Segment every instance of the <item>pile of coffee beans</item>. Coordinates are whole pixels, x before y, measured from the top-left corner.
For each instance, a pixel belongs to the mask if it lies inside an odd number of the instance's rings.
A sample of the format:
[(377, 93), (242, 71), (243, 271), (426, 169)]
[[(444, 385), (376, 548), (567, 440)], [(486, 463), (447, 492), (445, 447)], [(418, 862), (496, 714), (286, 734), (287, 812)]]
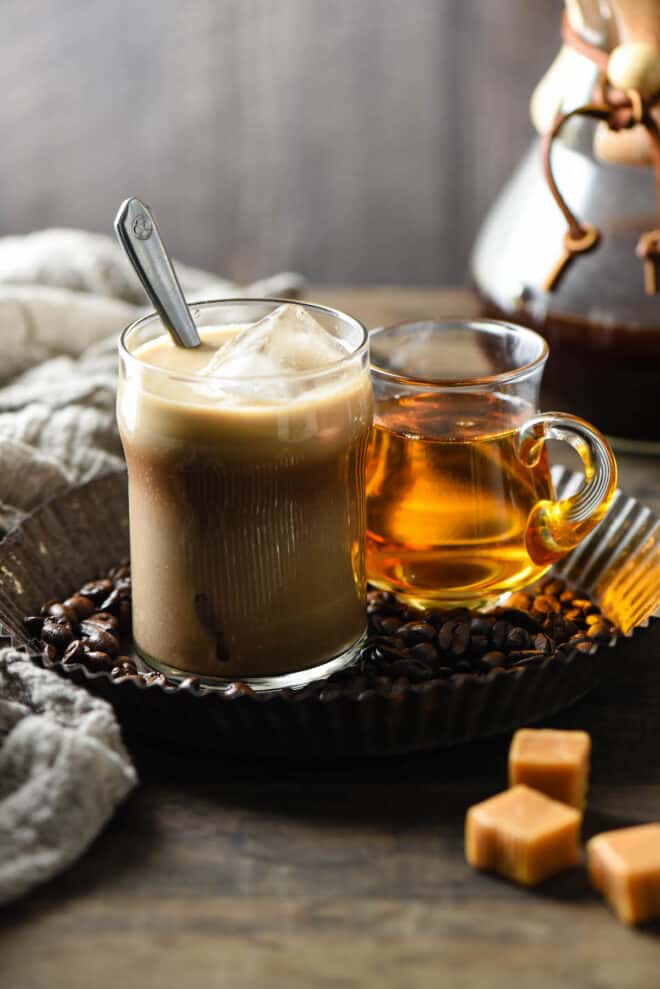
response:
[(26, 617), (23, 624), (32, 641), (38, 641), (42, 658), (47, 666), (60, 661), (63, 665), (80, 664), (92, 672), (105, 671), (117, 680), (130, 679), (164, 685), (168, 682), (164, 675), (154, 672), (140, 673), (131, 657), (122, 653), (122, 646), (130, 645), (131, 625), (131, 581), (129, 563), (125, 561), (109, 571), (105, 577), (86, 582), (78, 591), (63, 601), (49, 600), (42, 607), (39, 615)]
[(457, 674), (480, 675), (538, 662), (562, 653), (591, 652), (595, 645), (609, 643), (616, 634), (615, 628), (588, 598), (567, 588), (564, 581), (550, 577), (531, 591), (512, 595), (504, 606), (485, 613), (462, 608), (451, 611), (421, 611), (409, 608), (389, 592), (373, 590), (368, 593), (369, 640), (361, 662), (363, 670), (391, 677), (401, 676), (412, 682), (421, 682), (435, 678), (448, 678)]
[[(591, 652), (595, 645), (610, 643), (617, 631), (586, 596), (568, 589), (563, 581), (551, 577), (529, 592), (514, 594), (503, 607), (484, 613), (461, 608), (451, 611), (422, 611), (409, 607), (391, 593), (378, 590), (368, 591), (368, 638), (358, 664), (303, 689), (298, 695), (331, 694), (333, 689), (349, 688), (353, 691), (388, 685), (424, 682), (461, 675), (482, 676), (494, 670), (507, 670), (575, 652)], [(62, 601), (46, 601), (39, 615), (26, 617), (23, 622), (31, 640), (38, 643), (44, 663), (81, 664), (92, 672), (105, 671), (117, 682), (129, 679), (148, 684), (168, 685), (167, 677), (157, 672), (140, 673), (134, 661), (121, 650), (130, 648), (131, 626), (131, 581), (128, 561), (111, 569), (105, 577), (84, 583), (76, 593)], [(237, 681), (227, 692), (231, 695), (252, 693), (249, 687)], [(188, 689), (200, 689), (199, 679), (191, 676), (181, 684)]]

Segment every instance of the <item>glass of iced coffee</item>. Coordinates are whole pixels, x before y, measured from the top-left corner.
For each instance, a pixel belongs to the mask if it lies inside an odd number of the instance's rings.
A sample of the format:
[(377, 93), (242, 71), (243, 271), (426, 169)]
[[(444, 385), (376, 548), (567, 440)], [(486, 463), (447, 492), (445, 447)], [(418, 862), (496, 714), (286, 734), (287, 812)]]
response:
[(194, 675), (219, 686), (239, 679), (256, 690), (300, 685), (352, 663), (365, 638), (365, 458), (372, 413), (367, 330), (355, 319), (329, 308), (270, 300), (225, 300), (191, 307), (202, 343), (190, 350), (176, 346), (155, 314), (126, 328), (119, 343), (120, 369), (117, 416), (128, 467), (134, 641), (146, 664), (175, 678)]

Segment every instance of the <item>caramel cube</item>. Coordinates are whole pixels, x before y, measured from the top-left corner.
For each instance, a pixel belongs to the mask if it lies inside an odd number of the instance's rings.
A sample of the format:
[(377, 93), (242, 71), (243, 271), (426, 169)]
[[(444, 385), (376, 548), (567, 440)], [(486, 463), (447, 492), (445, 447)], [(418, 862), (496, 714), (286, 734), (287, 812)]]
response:
[(520, 783), (528, 785), (554, 799), (581, 810), (585, 807), (590, 765), (591, 742), (590, 736), (582, 731), (538, 729), (523, 729), (515, 733), (509, 752), (509, 782), (511, 786)]
[(588, 865), (592, 886), (601, 892), (623, 922), (632, 925), (660, 917), (660, 824), (654, 823), (601, 833), (587, 843)]
[(465, 833), (465, 850), (468, 863), (479, 870), (494, 871), (523, 885), (534, 885), (562, 870), (575, 865), (581, 860), (579, 844), (582, 813), (524, 785), (518, 785), (470, 808), (467, 815)]

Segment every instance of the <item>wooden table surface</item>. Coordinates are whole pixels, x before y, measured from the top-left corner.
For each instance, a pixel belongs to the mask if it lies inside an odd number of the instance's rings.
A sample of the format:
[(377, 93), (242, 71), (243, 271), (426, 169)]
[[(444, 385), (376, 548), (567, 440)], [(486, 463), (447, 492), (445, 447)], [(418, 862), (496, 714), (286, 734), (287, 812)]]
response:
[[(543, 989), (651, 989), (660, 979), (660, 924), (634, 932), (621, 926), (591, 891), (582, 870), (573, 870), (528, 893), (494, 877), (474, 873), (464, 864), (462, 829), (466, 807), (504, 787), (508, 739), (497, 739), (435, 754), (322, 768), (307, 765), (245, 764), (188, 758), (140, 747), (133, 750), (142, 783), (90, 849), (68, 872), (0, 912), (0, 985), (5, 989), (194, 989), (269, 989), (428, 986), (506, 989), (515, 984)], [(620, 649), (620, 673), (551, 724), (590, 730), (594, 742), (593, 781), (584, 833), (660, 818), (660, 622)], [(475, 303), (465, 293), (407, 289), (318, 289), (314, 297), (354, 313), (371, 325), (402, 319), (473, 312)], [(659, 510), (657, 462), (626, 455), (620, 458), (622, 487)]]

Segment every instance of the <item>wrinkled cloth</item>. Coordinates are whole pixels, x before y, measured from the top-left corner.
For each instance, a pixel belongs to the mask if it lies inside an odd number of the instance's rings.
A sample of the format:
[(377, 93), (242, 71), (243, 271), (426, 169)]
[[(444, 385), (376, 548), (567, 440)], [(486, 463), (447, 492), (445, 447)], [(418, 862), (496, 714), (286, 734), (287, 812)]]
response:
[[(109, 237), (76, 230), (46, 230), (20, 237), (0, 238), (0, 537), (39, 505), (72, 483), (82, 483), (108, 470), (120, 469), (123, 463), (114, 414), (117, 363), (116, 338), (121, 329), (151, 307), (144, 305), (145, 295), (121, 248)], [(304, 283), (300, 275), (284, 273), (243, 287), (208, 273), (177, 264), (177, 270), (186, 298), (295, 297)]]
[[(109, 237), (72, 230), (48, 230), (21, 237), (0, 238), (0, 538), (56, 493), (109, 471), (124, 469), (115, 421), (117, 336), (121, 329), (147, 309), (143, 293), (120, 248)], [(63, 870), (86, 849), (136, 782), (136, 774), (121, 740), (120, 729), (110, 705), (55, 675), (34, 665), (24, 652), (9, 648), (0, 651), (0, 904), (8, 901)], [(182, 285), (188, 299), (296, 295), (302, 284), (301, 276), (284, 274), (242, 287), (208, 273), (176, 265)]]
[(0, 850), (0, 904), (9, 901), (72, 863), (98, 834), (120, 801), (131, 791), (138, 779), (122, 741), (118, 723), (109, 705), (54, 674), (36, 667), (24, 653), (4, 649), (0, 663)]

